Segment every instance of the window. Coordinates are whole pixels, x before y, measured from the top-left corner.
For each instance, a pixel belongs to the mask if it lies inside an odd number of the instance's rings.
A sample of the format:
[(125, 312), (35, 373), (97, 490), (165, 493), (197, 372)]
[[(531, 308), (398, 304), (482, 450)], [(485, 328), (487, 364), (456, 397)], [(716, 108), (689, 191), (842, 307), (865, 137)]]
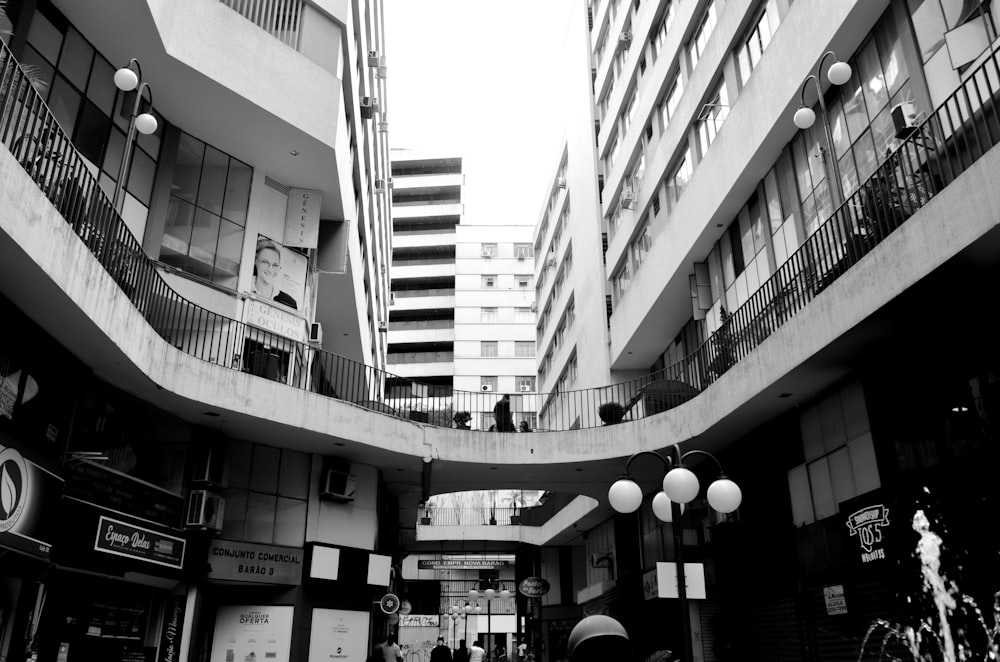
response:
[(518, 392), (535, 392), (535, 376), (519, 376), (516, 378), (517, 388)]
[(519, 289), (525, 289), (530, 288), (531, 276), (527, 275), (516, 275), (515, 278), (516, 284)]
[(495, 243), (481, 243), (481, 256), (486, 257), (492, 258), (497, 257), (498, 249), (498, 245)]
[(497, 322), (497, 317), (498, 309), (495, 307), (482, 307), (481, 310), (481, 317), (480, 321), (487, 323), (493, 323)]
[(667, 183), (667, 199), (669, 209), (673, 209), (683, 192), (693, 172), (691, 157), (690, 147), (688, 147), (680, 161), (674, 169)]
[(653, 38), (653, 47), (654, 56), (659, 55), (662, 51), (667, 34), (672, 24), (674, 17), (674, 6), (671, 0), (667, 5), (664, 15), (656, 32)]
[(679, 73), (674, 79), (670, 86), (669, 90), (660, 106), (660, 112), (662, 124), (662, 130), (665, 131), (669, 121), (673, 116), (681, 97), (682, 91), (682, 83)]
[(699, 143), (700, 153), (703, 158), (709, 147), (714, 140), (728, 115), (729, 107), (729, 100), (724, 78), (719, 83), (714, 94), (702, 108), (701, 114), (696, 124)]
[(496, 273), (491, 275), (482, 275), (481, 286), (484, 288), (492, 288), (496, 287), (497, 277)]
[(756, 66), (768, 45), (780, 21), (776, 0), (767, 0), (765, 6), (760, 10), (760, 14), (756, 21), (752, 23), (748, 34), (743, 41), (737, 52), (737, 60), (741, 83), (745, 85), (752, 71)]
[(613, 278), (613, 282), (615, 291), (619, 300), (623, 297), (629, 286), (630, 282), (630, 270), (628, 262), (625, 262), (622, 266), (616, 273)]
[(222, 535), (230, 539), (300, 547), (304, 542), (308, 493), (308, 477), (312, 468), (309, 454), (261, 445), (231, 442), (227, 453), (230, 460), (230, 485), (225, 494), (226, 500)]
[(491, 358), (498, 357), (498, 341), (481, 341), (481, 357), (487, 357)]
[(644, 261), (651, 245), (651, 237), (648, 220), (645, 220), (632, 243), (631, 251), (633, 260), (633, 267), (636, 272)]
[(691, 40), (688, 47), (691, 70), (695, 68), (700, 58), (703, 53), (716, 24), (717, 17), (715, 4), (714, 0), (711, 0), (703, 16), (699, 27), (696, 31)]
[(514, 248), (515, 256), (520, 260), (528, 258), (533, 258), (534, 254), (532, 243), (515, 243)]
[(179, 140), (173, 173), (166, 223), (160, 249), (160, 261), (226, 287), (235, 287), (241, 259), (252, 172), (250, 166), (183, 132)]
[(620, 146), (620, 142), (617, 134), (612, 138), (611, 145), (608, 151), (605, 160), (605, 166), (607, 171), (610, 171), (617, 157)]
[(625, 109), (622, 114), (622, 134), (625, 134), (630, 126), (635, 113), (636, 103), (636, 89), (633, 88), (625, 105)]
[[(481, 385), (480, 387), (481, 391), (496, 391), (498, 387), (498, 376), (481, 376)], [(492, 417), (492, 412), (489, 412), (491, 419)]]
[(515, 357), (521, 358), (535, 357), (535, 343), (532, 341), (515, 341)]
[(515, 322), (520, 323), (534, 323), (535, 321), (534, 314), (530, 307), (519, 307), (515, 309)]

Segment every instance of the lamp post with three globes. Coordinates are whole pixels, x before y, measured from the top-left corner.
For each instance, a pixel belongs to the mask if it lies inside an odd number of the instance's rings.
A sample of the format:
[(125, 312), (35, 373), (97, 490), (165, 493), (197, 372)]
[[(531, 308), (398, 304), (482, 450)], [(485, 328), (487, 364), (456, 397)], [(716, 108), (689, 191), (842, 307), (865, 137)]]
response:
[(140, 63), (136, 58), (132, 58), (126, 66), (117, 70), (114, 75), (114, 82), (117, 88), (124, 92), (137, 91), (129, 117), (129, 124), (118, 176), (115, 187), (112, 201), (115, 209), (121, 214), (124, 201), (123, 191), (131, 157), (132, 148), (137, 132), (147, 135), (155, 133), (158, 126), (155, 116), (149, 112), (139, 113), (144, 92), (148, 92), (150, 111), (153, 104), (151, 87), (142, 80), (142, 73)]
[(668, 458), (655, 451), (638, 451), (628, 458), (623, 475), (610, 487), (608, 495), (611, 506), (617, 512), (625, 514), (635, 512), (641, 506), (643, 499), (642, 489), (629, 475), (629, 469), (633, 461), (640, 456), (649, 455), (657, 458), (663, 465), (662, 491), (657, 492), (652, 501), (652, 511), (659, 521), (672, 523), (678, 599), (681, 613), (681, 662), (692, 662), (690, 616), (688, 612), (686, 582), (683, 554), (683, 532), (681, 524), (683, 506), (696, 498), (700, 490), (700, 484), (696, 475), (684, 465), (686, 459), (695, 455), (707, 457), (714, 462), (720, 474), (709, 486), (706, 495), (710, 507), (723, 514), (731, 513), (739, 508), (742, 500), (742, 493), (738, 485), (724, 476), (720, 462), (710, 453), (700, 450), (691, 450), (682, 454), (678, 444), (671, 448), (672, 453)]
[[(499, 597), (505, 600), (511, 598), (511, 593), (506, 587), (497, 592), (491, 584), (481, 593), (476, 589), (471, 589), (468, 594), (470, 600), (478, 601), (480, 597), (484, 598), (486, 603), (487, 617), (487, 641), (483, 643), (486, 644), (487, 659), (491, 659), (492, 652), (494, 648), (493, 643), (493, 635), (491, 626), (492, 602), (494, 598)], [(474, 608), (474, 613), (478, 614), (482, 614), (482, 607), (477, 604)]]

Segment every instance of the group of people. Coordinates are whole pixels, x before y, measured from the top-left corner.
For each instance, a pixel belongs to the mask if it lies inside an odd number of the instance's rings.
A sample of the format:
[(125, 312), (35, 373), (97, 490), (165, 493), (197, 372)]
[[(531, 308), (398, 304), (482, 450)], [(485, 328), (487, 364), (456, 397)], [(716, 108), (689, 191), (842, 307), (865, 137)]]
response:
[[(502, 642), (497, 644), (492, 658), (488, 658), (481, 640), (477, 640), (467, 649), (465, 639), (460, 640), (458, 648), (453, 652), (450, 647), (446, 645), (443, 637), (439, 637), (436, 646), (431, 650), (430, 662), (486, 662), (490, 660), (494, 662), (506, 662), (507, 658), (506, 649)], [(517, 649), (517, 662), (524, 662), (527, 654), (527, 644), (522, 640)]]

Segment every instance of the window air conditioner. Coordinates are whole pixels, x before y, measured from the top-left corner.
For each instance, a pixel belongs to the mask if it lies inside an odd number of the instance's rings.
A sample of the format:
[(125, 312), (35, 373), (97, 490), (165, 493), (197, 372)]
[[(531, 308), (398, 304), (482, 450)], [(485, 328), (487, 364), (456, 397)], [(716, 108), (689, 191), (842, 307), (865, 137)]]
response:
[(555, 258), (550, 258), (547, 262), (547, 267), (550, 268), (554, 268), (557, 266), (557, 262)]
[(493, 287), (494, 285), (494, 281), (492, 278), (488, 278), (485, 283), (486, 287)]
[(526, 254), (524, 251), (520, 251), (517, 256), (518, 261), (524, 261), (526, 258)]
[(387, 76), (387, 70), (386, 57), (383, 55), (378, 58), (378, 62), (377, 66), (376, 73), (377, 78), (381, 79), (385, 79)]
[(905, 139), (914, 131), (918, 123), (918, 117), (917, 110), (914, 104), (908, 103), (901, 103), (893, 107), (891, 112), (891, 116), (896, 133), (895, 136), (899, 139)]
[(530, 311), (534, 313), (537, 312), (537, 305), (533, 303), (530, 307)]
[(388, 329), (387, 323), (384, 321), (379, 321), (378, 324), (378, 330), (381, 332), (386, 332)]
[(373, 119), (374, 114), (378, 112), (378, 100), (374, 97), (364, 96), (361, 98), (360, 105), (361, 117), (364, 119)]
[(566, 178), (564, 177), (558, 177), (557, 180), (557, 187), (561, 189), (565, 189), (567, 185)]
[(385, 184), (385, 180), (379, 178), (375, 180), (374, 188), (376, 193), (384, 193), (386, 189)]
[(627, 187), (623, 187), (620, 198), (621, 206), (626, 209), (631, 209), (634, 201), (634, 193), (631, 187), (625, 186)]
[(484, 392), (492, 392), (494, 387), (490, 384), (482, 384), (480, 389)]
[(629, 31), (624, 31), (619, 36), (618, 45), (620, 49), (624, 49), (629, 47), (632, 41), (632, 33)]
[(223, 497), (206, 490), (192, 490), (189, 495), (185, 523), (186, 528), (195, 528), (211, 530), (221, 532), (223, 523), (225, 501)]
[(206, 483), (223, 488), (228, 487), (229, 469), (229, 460), (221, 449), (210, 447), (200, 448), (195, 457), (195, 462), (191, 479), (193, 483)]
[(355, 476), (331, 469), (327, 469), (323, 475), (320, 490), (320, 498), (334, 501), (343, 502), (354, 501), (356, 494), (357, 481)]
[(492, 254), (491, 252), (487, 250), (483, 250), (480, 255), (484, 258), (492, 258)]
[(530, 385), (525, 384), (521, 384), (523, 385), (520, 385), (520, 392), (531, 392), (531, 388)]
[(379, 56), (377, 50), (368, 50), (368, 66), (373, 68), (379, 66)]
[(321, 323), (315, 322), (310, 324), (309, 337), (309, 343), (322, 344), (323, 334), (322, 327)]

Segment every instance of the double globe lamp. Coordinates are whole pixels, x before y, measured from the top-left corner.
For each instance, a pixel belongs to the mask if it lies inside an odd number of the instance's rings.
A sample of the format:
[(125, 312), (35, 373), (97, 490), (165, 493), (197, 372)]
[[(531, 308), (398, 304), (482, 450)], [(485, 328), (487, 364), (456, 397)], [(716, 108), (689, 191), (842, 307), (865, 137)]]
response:
[[(700, 483), (694, 472), (683, 466), (676, 466), (667, 471), (662, 481), (662, 490), (655, 495), (652, 501), (652, 509), (655, 516), (662, 522), (672, 522), (672, 503), (680, 504), (681, 508), (695, 499), (700, 491)], [(707, 489), (707, 498), (710, 506), (717, 511), (724, 514), (732, 513), (739, 508), (742, 500), (742, 492), (737, 484), (721, 474)], [(640, 507), (644, 496), (639, 485), (629, 477), (627, 472), (611, 486), (608, 493), (610, 504), (618, 513), (633, 513)]]

